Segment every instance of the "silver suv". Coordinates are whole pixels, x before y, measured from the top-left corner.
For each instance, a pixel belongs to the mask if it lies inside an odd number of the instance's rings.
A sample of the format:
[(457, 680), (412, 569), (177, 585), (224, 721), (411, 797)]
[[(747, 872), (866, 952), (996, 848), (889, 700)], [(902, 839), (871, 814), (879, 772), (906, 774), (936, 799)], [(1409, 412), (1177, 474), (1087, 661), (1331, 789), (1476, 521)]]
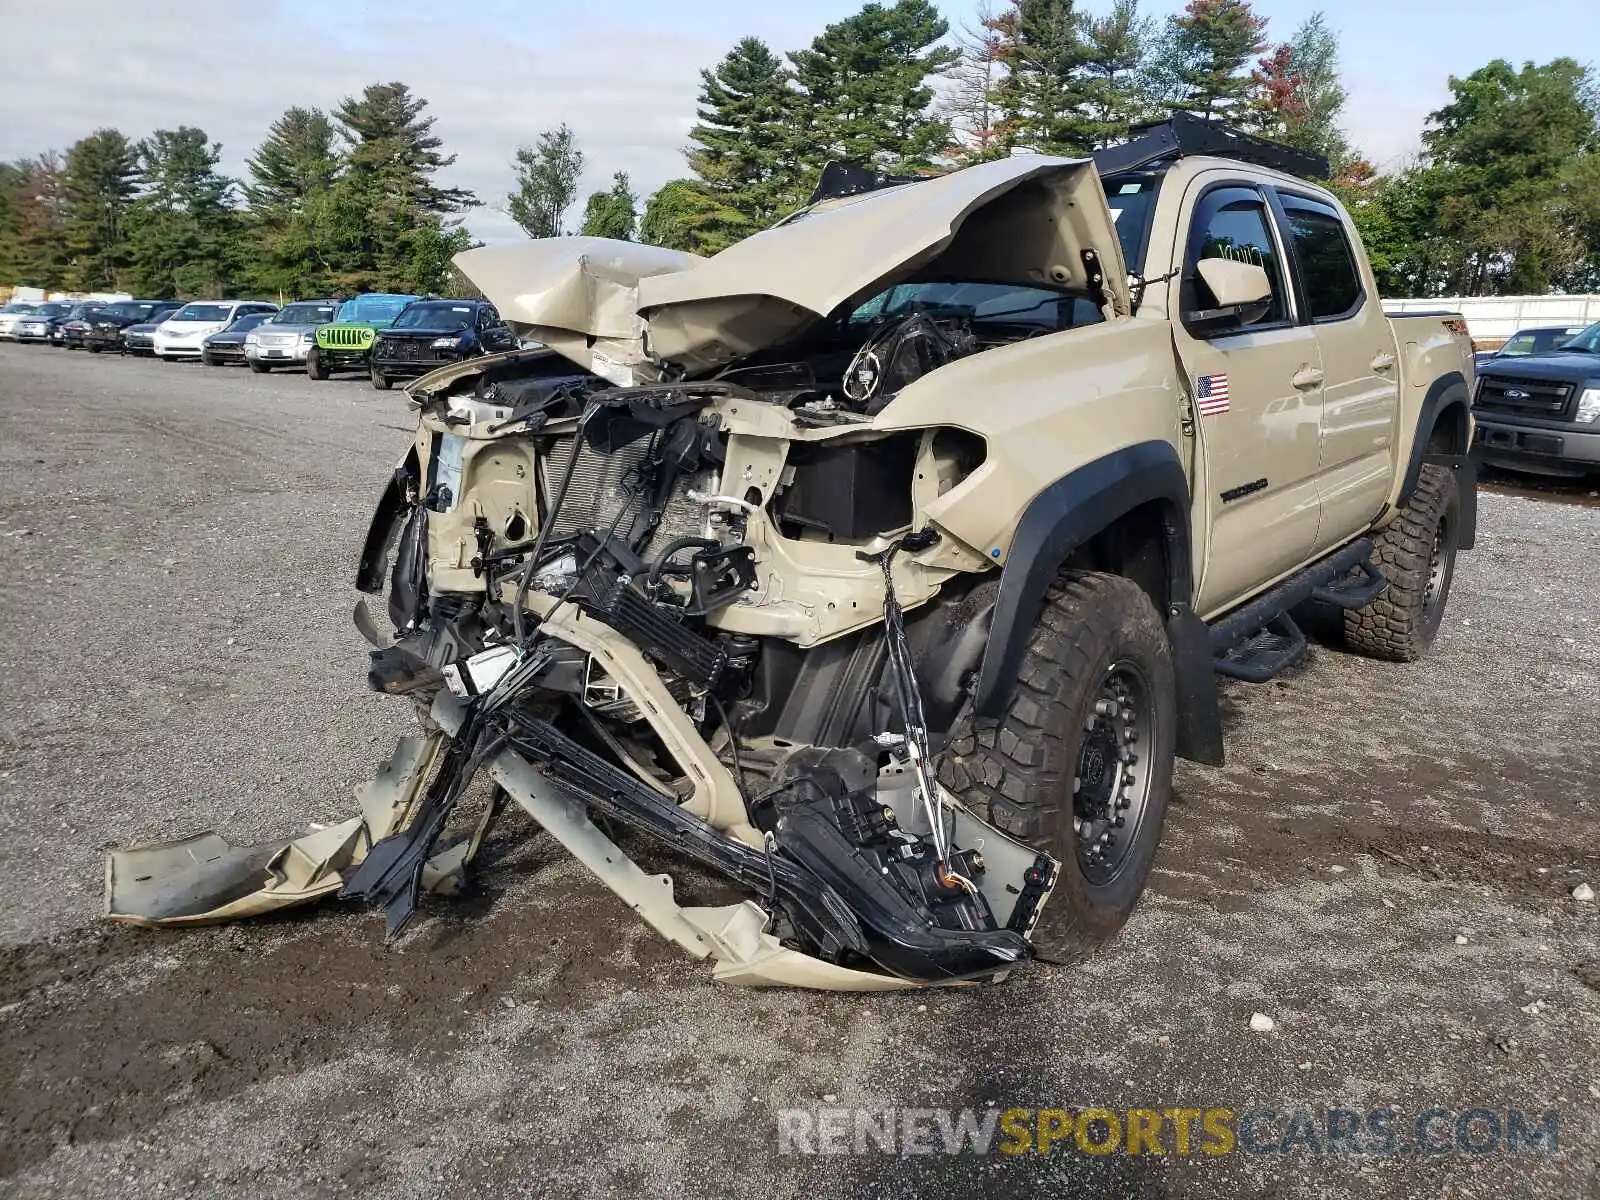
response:
[(253, 372), (264, 373), (280, 366), (304, 366), (309, 352), (313, 346), (317, 327), (333, 321), (338, 311), (339, 300), (330, 299), (299, 301), (288, 304), (268, 320), (245, 336), (244, 356)]

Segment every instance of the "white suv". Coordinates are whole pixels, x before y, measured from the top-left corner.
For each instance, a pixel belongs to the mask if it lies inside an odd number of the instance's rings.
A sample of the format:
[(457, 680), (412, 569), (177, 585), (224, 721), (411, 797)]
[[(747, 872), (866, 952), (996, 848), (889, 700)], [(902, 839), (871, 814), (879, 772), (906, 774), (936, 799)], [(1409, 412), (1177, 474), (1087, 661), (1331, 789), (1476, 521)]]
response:
[(200, 358), (205, 337), (224, 329), (237, 317), (253, 313), (276, 313), (279, 307), (271, 303), (231, 301), (193, 301), (169, 316), (156, 330), (153, 337), (153, 348), (157, 357), (166, 360), (185, 358)]

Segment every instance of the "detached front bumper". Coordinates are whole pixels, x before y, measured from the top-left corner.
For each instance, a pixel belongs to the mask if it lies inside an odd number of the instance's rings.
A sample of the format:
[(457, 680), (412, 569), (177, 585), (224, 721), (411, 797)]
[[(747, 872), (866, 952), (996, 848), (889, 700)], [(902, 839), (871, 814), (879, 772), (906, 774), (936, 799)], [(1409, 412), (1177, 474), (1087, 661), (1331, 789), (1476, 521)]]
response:
[(1542, 422), (1536, 425), (1509, 419), (1479, 410), (1474, 413), (1477, 428), (1473, 450), (1487, 464), (1536, 473), (1573, 476), (1600, 472), (1600, 428), (1573, 423)]

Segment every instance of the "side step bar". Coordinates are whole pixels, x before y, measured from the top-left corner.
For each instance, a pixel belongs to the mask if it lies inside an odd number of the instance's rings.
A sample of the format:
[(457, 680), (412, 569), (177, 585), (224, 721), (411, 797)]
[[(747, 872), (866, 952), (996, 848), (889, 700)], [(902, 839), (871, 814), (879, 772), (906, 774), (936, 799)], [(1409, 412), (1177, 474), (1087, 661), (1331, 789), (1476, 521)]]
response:
[(1304, 634), (1290, 615), (1291, 610), (1308, 599), (1347, 609), (1360, 608), (1376, 597), (1387, 582), (1370, 560), (1373, 545), (1370, 539), (1358, 539), (1302, 571), (1209, 626), (1214, 669), (1217, 673), (1249, 682), (1265, 682), (1302, 657), (1307, 645)]

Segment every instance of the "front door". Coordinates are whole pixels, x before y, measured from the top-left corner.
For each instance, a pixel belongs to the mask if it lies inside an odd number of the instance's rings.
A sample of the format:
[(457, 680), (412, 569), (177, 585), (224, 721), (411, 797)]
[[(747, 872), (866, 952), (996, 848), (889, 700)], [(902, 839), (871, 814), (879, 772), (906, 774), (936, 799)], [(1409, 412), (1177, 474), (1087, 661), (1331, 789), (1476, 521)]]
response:
[(1396, 466), (1393, 458), (1399, 400), (1395, 337), (1370, 282), (1364, 282), (1344, 222), (1335, 208), (1323, 201), (1277, 190), (1284, 231), (1290, 245), (1302, 310), (1316, 332), (1324, 369), (1320, 466), (1320, 523), (1315, 549), (1329, 550), (1368, 528), (1387, 502)]
[[(1184, 265), (1174, 326), (1178, 352), (1188, 377), (1198, 444), (1193, 518), (1197, 537), (1208, 546), (1197, 587), (1196, 611), (1209, 618), (1302, 564), (1311, 556), (1318, 528), (1322, 364), (1314, 330), (1298, 324), (1284, 256), (1266, 196), (1255, 186), (1201, 177), (1191, 187)], [(1270, 311), (1255, 324), (1210, 335), (1185, 327), (1182, 314), (1215, 306), (1194, 268), (1201, 259), (1218, 257), (1253, 263), (1265, 269), (1274, 292)]]

